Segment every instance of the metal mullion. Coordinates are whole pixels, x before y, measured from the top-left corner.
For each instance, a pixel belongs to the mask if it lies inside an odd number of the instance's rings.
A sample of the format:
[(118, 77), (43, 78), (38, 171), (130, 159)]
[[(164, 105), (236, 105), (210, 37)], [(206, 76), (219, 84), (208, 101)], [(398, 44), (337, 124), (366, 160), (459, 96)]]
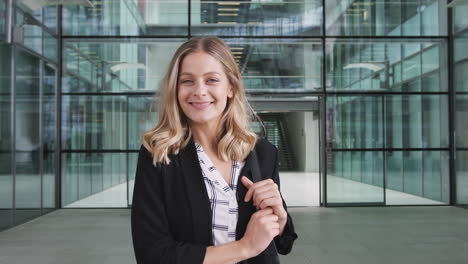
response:
[(11, 140), (11, 163), (12, 185), (12, 207), (11, 222), (11, 226), (14, 226), (16, 221), (16, 134), (15, 136), (16, 128), (15, 130), (16, 124), (16, 97), (15, 93), (16, 89), (15, 85), (16, 81), (16, 48), (13, 44), (11, 47), (11, 67), (10, 76), (11, 80), (10, 84), (11, 92), (11, 106), (10, 110), (11, 114), (10, 126)]
[(44, 166), (44, 157), (43, 150), (44, 152), (43, 141), (43, 107), (44, 103), (43, 92), (44, 87), (43, 83), (44, 73), (44, 61), (40, 60), (39, 61), (39, 140), (40, 144), (39, 153), (39, 164), (40, 186), (40, 209), (41, 215), (44, 213), (43, 209), (44, 200), (43, 196), (44, 196), (43, 192), (44, 172), (43, 174)]
[(327, 94), (335, 96), (348, 96), (369, 95), (377, 96), (384, 95), (449, 95), (449, 92), (387, 92), (367, 91), (360, 92), (356, 91), (354, 92), (352, 91), (331, 91), (327, 92)]
[(62, 27), (62, 16), (63, 6), (59, 5), (57, 10), (58, 14), (57, 14), (58, 44), (58, 50), (57, 54), (58, 58), (58, 67), (56, 71), (55, 78), (55, 96), (56, 106), (57, 110), (55, 115), (56, 119), (56, 124), (55, 131), (56, 135), (55, 154), (55, 209), (62, 208), (62, 166), (62, 154), (61, 150), (62, 142), (61, 130), (62, 120), (62, 95), (61, 97), (63, 62), (63, 52)]
[(456, 111), (455, 106), (456, 102), (455, 97), (455, 88), (453, 80), (454, 76), (454, 39), (452, 27), (453, 21), (453, 15), (452, 8), (447, 9), (447, 14), (448, 46), (447, 50), (448, 66), (448, 73), (449, 109), (449, 149), (450, 147), (449, 156), (449, 188), (450, 192), (449, 199), (449, 204), (454, 206), (457, 202), (456, 183), (456, 168), (455, 170), (456, 162), (455, 135), (455, 115)]
[[(126, 98), (126, 127), (125, 146), (125, 150), (129, 151), (128, 150), (129, 140), (129, 103), (130, 101), (128, 95)], [(129, 186), (129, 153), (127, 152), (125, 156), (126, 158), (126, 190), (127, 204), (127, 208), (130, 208)]]
[(451, 149), (447, 148), (354, 148), (350, 149), (344, 148), (331, 148), (330, 151), (335, 152), (358, 152), (369, 151), (373, 152), (384, 151), (448, 151)]
[(137, 95), (146, 96), (151, 96), (155, 94), (155, 92), (147, 92), (141, 93), (133, 92), (123, 93), (119, 93), (113, 92), (109, 93), (101, 92), (103, 93), (97, 92), (85, 92), (81, 93), (71, 92), (73, 93), (67, 92), (62, 93), (63, 96), (133, 96)]
[[(142, 97), (146, 96), (150, 96), (159, 95), (159, 91), (151, 92), (152, 91), (145, 92), (122, 92), (121, 93), (115, 92), (106, 93), (102, 92), (65, 92), (61, 95), (72, 96), (142, 96)], [(248, 96), (274, 96), (278, 97), (285, 96), (290, 96), (294, 98), (308, 96), (321, 96), (324, 94), (322, 90), (318, 92), (298, 93), (292, 93), (294, 92), (288, 93), (284, 92), (280, 93), (246, 92)], [(429, 92), (432, 94), (439, 94), (444, 92)], [(372, 92), (375, 94), (383, 94), (380, 92)], [(345, 92), (337, 92), (340, 93), (347, 93)], [(334, 93), (333, 91), (328, 93)], [(352, 93), (354, 92), (349, 92)]]
[[(387, 179), (386, 174), (387, 169), (386, 166), (387, 162), (386, 159), (386, 155), (387, 151), (383, 150), (385, 151), (382, 151), (382, 158), (383, 182), (383, 202), (385, 206), (386, 204), (386, 183)], [(385, 96), (382, 96), (382, 104), (381, 108), (382, 112), (382, 133), (383, 141), (382, 139), (384, 150), (386, 147), (386, 135), (385, 110), (386, 112), (385, 103)]]
[(5, 1), (7, 6), (6, 7), (6, 15), (7, 17), (5, 22), (6, 30), (6, 42), (8, 43), (12, 43), (13, 41), (13, 27), (15, 23), (14, 6), (14, 0), (9, 0)]
[[(322, 142), (321, 150), (318, 152), (322, 155), (321, 162), (321, 175), (323, 179), (323, 201), (321, 200), (322, 196), (319, 197), (320, 203), (323, 207), (328, 207), (327, 196), (328, 195), (327, 190), (327, 142), (326, 127), (327, 123), (326, 121), (327, 115), (326, 111), (327, 107), (327, 99), (326, 74), (327, 69), (326, 60), (326, 9), (326, 1), (322, 0), (322, 32), (321, 36), (322, 52), (322, 69), (321, 73), (322, 83), (322, 103), (320, 106), (320, 118), (321, 122), (320, 131), (323, 132), (319, 135)], [(319, 180), (319, 188), (321, 192), (322, 188)]]
[[(326, 35), (328, 36), (312, 35), (308, 36), (304, 35), (290, 36), (266, 35), (255, 36), (249, 35), (217, 35), (217, 37), (225, 39), (233, 39), (237, 38), (248, 39), (305, 39), (309, 40), (326, 38), (335, 39), (367, 39), (371, 40), (378, 39), (391, 39), (395, 40), (412, 39), (426, 39), (430, 40), (439, 39), (445, 39), (448, 37), (439, 35), (431, 36), (387, 36), (389, 35), (381, 36), (353, 35), (354, 36)], [(72, 36), (62, 36), (62, 39), (82, 39), (86, 40), (93, 39), (122, 39), (126, 40), (137, 39), (187, 39), (187, 35), (162, 35), (152, 36), (144, 35), (136, 37), (135, 35), (128, 35), (106, 36), (92, 35), (88, 36), (84, 35), (74, 35)]]
[(142, 35), (138, 36), (132, 35), (113, 35), (109, 36), (93, 35), (67, 35), (60, 37), (63, 39), (68, 40), (72, 39), (75, 40), (102, 40), (111, 39), (111, 40), (115, 39), (130, 41), (134, 40), (145, 39), (187, 39), (187, 34), (183, 35), (158, 35), (154, 36), (148, 35)]
[(117, 150), (109, 149), (79, 149), (75, 150), (71, 149), (64, 149), (63, 148), (62, 153), (132, 153), (139, 152), (139, 150), (138, 149), (132, 150), (121, 150), (115, 149)]
[(376, 36), (360, 35), (350, 35), (346, 36), (342, 35), (328, 35), (324, 38), (343, 39), (358, 39), (375, 40), (375, 39), (379, 40), (383, 39), (398, 40), (402, 40), (409, 39), (413, 40), (426, 39), (430, 40), (441, 39), (445, 39), (448, 37), (446, 36), (439, 35), (427, 36), (403, 36), (383, 35)]
[(385, 205), (381, 203), (358, 203), (352, 202), (354, 203), (332, 203), (328, 206), (331, 207), (406, 207), (410, 206), (423, 207), (444, 206), (447, 206), (447, 204), (398, 204), (393, 204)]
[(382, 207), (386, 206), (386, 205), (380, 202), (362, 202), (364, 203), (356, 202), (352, 202), (348, 203), (329, 203), (327, 207)]
[(188, 38), (191, 38), (192, 35), (191, 30), (191, 0), (188, 0), (188, 33), (187, 31), (188, 35)]

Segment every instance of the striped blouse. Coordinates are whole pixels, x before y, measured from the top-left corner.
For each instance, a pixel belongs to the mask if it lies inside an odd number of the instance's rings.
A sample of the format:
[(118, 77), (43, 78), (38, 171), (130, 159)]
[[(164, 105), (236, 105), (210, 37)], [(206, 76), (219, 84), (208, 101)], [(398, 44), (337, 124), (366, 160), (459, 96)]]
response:
[(236, 197), (237, 183), (241, 169), (244, 165), (244, 161), (233, 161), (231, 172), (231, 182), (228, 184), (216, 168), (208, 156), (203, 150), (202, 146), (195, 142), (198, 157), (202, 171), (202, 173), (211, 205), (212, 217), (212, 236), (214, 245), (219, 245), (235, 241), (236, 228), (238, 216), (238, 205)]

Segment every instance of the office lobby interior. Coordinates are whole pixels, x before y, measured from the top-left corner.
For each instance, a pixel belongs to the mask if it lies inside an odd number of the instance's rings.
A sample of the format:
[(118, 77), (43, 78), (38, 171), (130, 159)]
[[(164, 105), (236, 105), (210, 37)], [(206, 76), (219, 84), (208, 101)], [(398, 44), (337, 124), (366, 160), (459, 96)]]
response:
[(137, 160), (143, 133), (157, 125), (160, 85), (174, 52), (185, 41), (196, 36), (218, 36), (228, 44), (241, 73), (249, 102), (261, 120), (251, 122), (253, 131), (277, 147), (281, 194), (293, 219), (298, 237), (290, 254), (280, 257), (281, 263), (293, 264), (306, 263), (468, 263), (468, 15), (468, 1), (460, 0), (190, 0), (0, 0), (0, 264), (136, 263), (131, 240), (130, 217)]

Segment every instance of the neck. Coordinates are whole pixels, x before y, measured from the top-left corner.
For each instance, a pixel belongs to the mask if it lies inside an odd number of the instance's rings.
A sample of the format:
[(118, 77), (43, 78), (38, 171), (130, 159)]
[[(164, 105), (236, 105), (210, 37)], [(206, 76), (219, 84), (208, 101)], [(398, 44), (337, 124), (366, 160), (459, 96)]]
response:
[(216, 140), (221, 130), (221, 127), (218, 122), (211, 122), (213, 123), (199, 124), (194, 123), (190, 124), (190, 128), (195, 142), (201, 145), (204, 149), (212, 152), (217, 153), (217, 147)]

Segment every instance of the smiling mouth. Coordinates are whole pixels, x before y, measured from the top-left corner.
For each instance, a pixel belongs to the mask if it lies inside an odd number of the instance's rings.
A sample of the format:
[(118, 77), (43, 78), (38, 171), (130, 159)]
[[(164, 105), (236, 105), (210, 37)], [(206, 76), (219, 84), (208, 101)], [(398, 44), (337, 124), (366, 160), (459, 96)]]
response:
[(211, 104), (212, 104), (212, 102), (198, 103), (192, 102), (188, 103), (191, 104), (195, 106), (205, 106)]
[(189, 102), (190, 105), (195, 109), (200, 110), (204, 110), (210, 107), (211, 104), (213, 104), (213, 102), (207, 102), (199, 103), (193, 102)]

